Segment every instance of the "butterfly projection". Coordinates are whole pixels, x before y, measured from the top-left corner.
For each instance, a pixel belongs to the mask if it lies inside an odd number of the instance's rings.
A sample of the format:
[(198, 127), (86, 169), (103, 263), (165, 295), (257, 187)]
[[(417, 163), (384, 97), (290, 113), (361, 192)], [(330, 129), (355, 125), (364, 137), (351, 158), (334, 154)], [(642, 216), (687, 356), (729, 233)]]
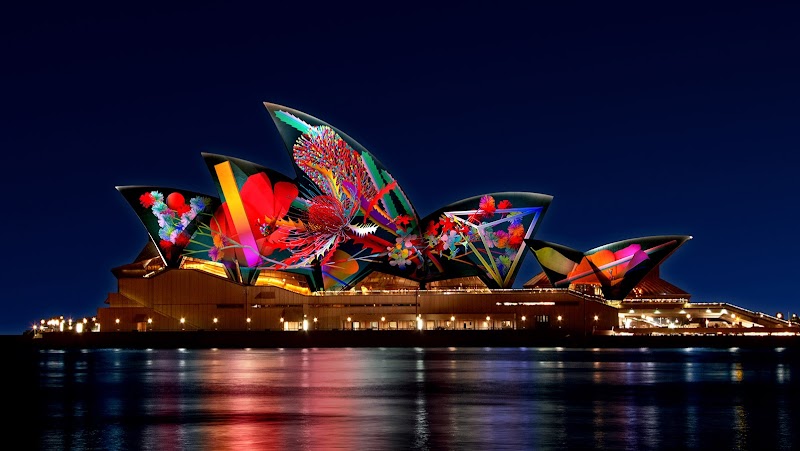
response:
[(220, 198), (185, 191), (152, 187), (118, 187), (143, 222), (168, 267), (178, 267), (184, 256), (223, 264), (229, 276), (242, 283), (253, 284), (261, 270), (284, 271), (305, 275), (312, 290), (346, 290), (374, 271), (401, 276), (421, 283), (458, 277), (478, 276), (491, 288), (510, 288), (525, 253), (524, 240), (532, 238), (553, 197), (523, 192), (493, 193), (466, 199), (440, 209), (421, 219), (399, 184), (384, 165), (354, 139), (327, 123), (291, 108), (265, 103), (293, 162), (296, 175), (292, 177), (248, 161), (217, 154), (202, 153)]
[(630, 239), (611, 243), (583, 252), (553, 243), (530, 239), (527, 243), (551, 284), (556, 288), (567, 288), (571, 286), (583, 284), (599, 285), (605, 298), (609, 300), (623, 300), (640, 281), (678, 248), (691, 238), (691, 236), (675, 236), (654, 236)]

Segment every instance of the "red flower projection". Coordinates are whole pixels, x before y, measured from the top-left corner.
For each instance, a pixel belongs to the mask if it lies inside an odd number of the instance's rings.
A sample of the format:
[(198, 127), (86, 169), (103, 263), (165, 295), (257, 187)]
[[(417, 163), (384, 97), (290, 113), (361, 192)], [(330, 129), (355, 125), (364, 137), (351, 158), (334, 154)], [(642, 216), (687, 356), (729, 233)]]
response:
[[(298, 189), (295, 184), (288, 182), (278, 182), (273, 186), (266, 174), (258, 173), (249, 177), (239, 192), (253, 236), (257, 237), (256, 242), (259, 247), (258, 251), (264, 256), (270, 255), (277, 249), (285, 248), (285, 239), (289, 233), (287, 228), (277, 226), (277, 222), (287, 215), (292, 202), (298, 197)], [(214, 215), (211, 225), (211, 229), (214, 234), (223, 236), (238, 242), (238, 236), (226, 202), (223, 203)]]

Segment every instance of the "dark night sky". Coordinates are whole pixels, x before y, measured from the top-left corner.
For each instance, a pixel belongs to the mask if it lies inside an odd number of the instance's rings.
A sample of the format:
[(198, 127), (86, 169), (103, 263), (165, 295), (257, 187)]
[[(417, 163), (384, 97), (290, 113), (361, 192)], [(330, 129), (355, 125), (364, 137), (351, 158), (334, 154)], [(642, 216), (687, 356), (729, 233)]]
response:
[[(358, 8), (297, 2), (248, 8), (194, 2), (190, 7), (108, 3), (90, 6), (36, 4), (0, 12), (2, 107), (0, 143), (4, 160), (1, 181), (6, 203), (1, 333), (17, 334), (39, 318), (51, 315), (91, 315), (116, 285), (109, 268), (129, 262), (147, 241), (145, 230), (113, 186), (132, 184), (166, 185), (216, 194), (199, 152), (225, 153), (290, 173), (289, 158), (261, 101), (280, 103), (319, 117), (358, 139), (390, 168), (422, 216), (446, 203), (484, 192), (510, 190), (542, 192), (556, 197), (536, 237), (583, 249), (625, 238), (655, 234), (689, 234), (695, 237), (662, 266), (662, 276), (692, 293), (695, 301), (730, 301), (761, 312), (800, 308), (796, 293), (797, 220), (800, 83), (798, 5), (764, 4), (718, 8), (624, 5), (497, 7), (495, 2), (443, 7), (404, 7), (400, 1)], [(539, 269), (530, 254), (517, 282), (524, 282)]]

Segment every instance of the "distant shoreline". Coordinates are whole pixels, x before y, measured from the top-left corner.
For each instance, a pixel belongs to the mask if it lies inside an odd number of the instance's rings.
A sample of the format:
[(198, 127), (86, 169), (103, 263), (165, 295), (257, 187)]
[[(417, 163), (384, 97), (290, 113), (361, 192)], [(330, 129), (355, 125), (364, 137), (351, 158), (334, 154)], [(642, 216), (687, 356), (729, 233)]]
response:
[(543, 347), (588, 348), (740, 348), (754, 349), (783, 348), (800, 351), (800, 336), (688, 336), (674, 335), (652, 336), (566, 336), (527, 330), (463, 331), (429, 331), (320, 331), (298, 332), (266, 331), (202, 331), (160, 332), (111, 332), (78, 334), (58, 333), (45, 334), (42, 338), (33, 339), (31, 335), (0, 335), (0, 344), (3, 348), (56, 349), (101, 349), (106, 348), (155, 349), (252, 348), (342, 348), (413, 347), (430, 348), (453, 347)]

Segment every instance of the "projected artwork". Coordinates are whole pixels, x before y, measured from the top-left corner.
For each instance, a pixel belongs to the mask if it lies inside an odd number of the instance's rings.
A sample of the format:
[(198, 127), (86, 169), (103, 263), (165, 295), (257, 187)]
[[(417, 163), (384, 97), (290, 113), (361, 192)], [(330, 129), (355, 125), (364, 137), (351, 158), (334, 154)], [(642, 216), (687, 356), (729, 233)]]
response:
[(650, 271), (656, 267), (679, 247), (692, 237), (686, 236), (655, 236), (624, 240), (598, 247), (586, 252), (582, 252), (560, 245), (537, 240), (528, 240), (527, 242), (554, 288), (565, 288), (576, 285), (587, 284), (599, 285), (606, 299), (615, 300), (624, 299), (629, 293)]
[(279, 131), (296, 170), (296, 177), (292, 178), (251, 162), (221, 155), (202, 154), (219, 193), (219, 199), (181, 191), (131, 187), (125, 188), (123, 193), (138, 212), (169, 266), (175, 266), (184, 256), (222, 263), (230, 276), (243, 283), (253, 283), (261, 270), (282, 270), (306, 275), (313, 290), (347, 290), (375, 269), (421, 282), (474, 275), (479, 276), (490, 287), (510, 287), (525, 252), (524, 239), (531, 238), (552, 197), (529, 193), (496, 193), (467, 199), (438, 210), (421, 221), (398, 182), (375, 157), (350, 137), (328, 124), (301, 112), (272, 104), (265, 104)]
[(510, 287), (520, 263), (525, 253), (524, 240), (532, 236), (539, 221), (552, 200), (551, 196), (529, 193), (495, 193), (463, 200), (443, 208), (422, 220), (423, 253), (430, 265), (428, 274), (431, 279), (447, 277), (475, 275), (480, 276), (488, 286), (498, 288)]
[(169, 266), (176, 266), (197, 230), (203, 222), (205, 216), (214, 211), (219, 204), (218, 199), (189, 191), (158, 187), (129, 186), (117, 188), (135, 211), (146, 228), (150, 237), (155, 244), (165, 263)]

